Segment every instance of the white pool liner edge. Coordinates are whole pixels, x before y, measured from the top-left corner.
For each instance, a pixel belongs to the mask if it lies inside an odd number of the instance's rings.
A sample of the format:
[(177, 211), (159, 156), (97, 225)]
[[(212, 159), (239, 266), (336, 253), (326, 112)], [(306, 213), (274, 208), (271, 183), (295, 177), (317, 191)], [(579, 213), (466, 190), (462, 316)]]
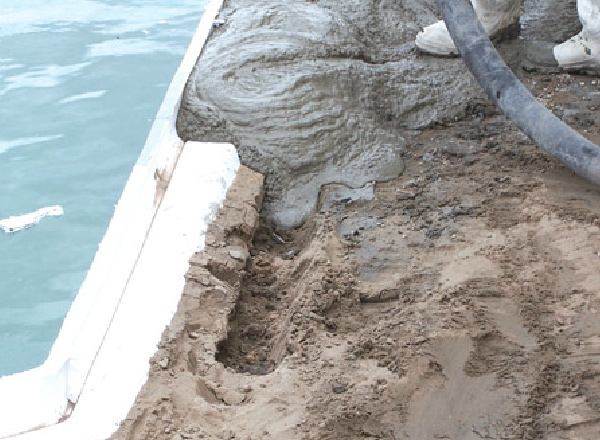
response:
[[(204, 8), (204, 14), (185, 56), (171, 83), (148, 136), (145, 146), (130, 176), (106, 233), (86, 278), (65, 320), (48, 358), (43, 365), (28, 371), (0, 378), (0, 438), (25, 439), (102, 439), (110, 435), (125, 416), (137, 393), (147, 378), (149, 357), (154, 353), (161, 333), (171, 318), (182, 290), (189, 259), (194, 251), (203, 247), (204, 235), (211, 215), (222, 202), (239, 166), (238, 156), (232, 145), (188, 143), (186, 149), (176, 133), (175, 124), (185, 85), (208, 37), (223, 0), (213, 0)], [(145, 304), (152, 297), (145, 297), (144, 293), (166, 303), (146, 321), (144, 316)], [(166, 280), (147, 284), (141, 280), (153, 273), (158, 273)], [(175, 295), (177, 301), (162, 295), (146, 289), (156, 286)], [(125, 341), (135, 335), (135, 346), (127, 346)], [(57, 423), (73, 409), (73, 414), (64, 423)], [(109, 398), (101, 389), (112, 389), (113, 393)], [(157, 261), (157, 254), (162, 254), (164, 268)], [(140, 322), (150, 326), (142, 331)], [(119, 377), (127, 378), (127, 383), (121, 383)], [(105, 411), (108, 417), (98, 417)]]

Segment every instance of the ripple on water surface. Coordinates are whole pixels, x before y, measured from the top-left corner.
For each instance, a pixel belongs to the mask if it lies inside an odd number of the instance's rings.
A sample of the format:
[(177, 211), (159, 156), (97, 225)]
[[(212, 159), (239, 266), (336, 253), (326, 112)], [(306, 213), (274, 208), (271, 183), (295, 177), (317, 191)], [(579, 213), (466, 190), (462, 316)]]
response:
[(0, 18), (0, 191), (0, 219), (52, 205), (62, 205), (65, 216), (45, 218), (36, 227), (14, 234), (0, 234), (0, 376), (38, 366), (46, 357), (69, 307), (90, 265), (130, 171), (142, 148), (153, 118), (200, 19), (206, 1), (149, 0), (143, 1), (37, 0), (3, 0)]

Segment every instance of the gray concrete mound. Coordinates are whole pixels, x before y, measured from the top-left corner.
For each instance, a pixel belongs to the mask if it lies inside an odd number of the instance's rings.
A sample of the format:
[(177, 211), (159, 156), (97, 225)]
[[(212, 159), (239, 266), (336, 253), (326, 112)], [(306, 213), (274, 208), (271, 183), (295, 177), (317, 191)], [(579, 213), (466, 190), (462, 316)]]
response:
[(435, 0), (334, 0), (302, 1), (276, 0), (231, 0), (225, 6), (220, 16), (226, 23), (214, 32), (189, 82), (177, 123), (178, 132), (184, 140), (231, 141), (237, 146), (243, 163), (267, 176), (267, 196), (264, 208), (266, 215), (280, 227), (288, 228), (300, 225), (314, 209), (321, 185), (333, 182), (357, 188), (370, 181), (392, 179), (404, 170), (402, 155), (408, 149), (415, 131), (440, 121), (451, 120), (464, 114), (467, 103), (484, 95), (460, 59), (436, 58), (416, 53), (413, 41), (416, 34), (424, 26), (438, 20)]

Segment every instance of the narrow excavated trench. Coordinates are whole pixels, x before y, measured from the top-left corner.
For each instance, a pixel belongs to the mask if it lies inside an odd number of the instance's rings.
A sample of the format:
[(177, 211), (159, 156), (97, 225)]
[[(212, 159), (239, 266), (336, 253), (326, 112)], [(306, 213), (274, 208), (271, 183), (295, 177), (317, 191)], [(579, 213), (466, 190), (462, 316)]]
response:
[(228, 323), (228, 337), (218, 345), (216, 359), (225, 366), (242, 373), (261, 374), (271, 373), (281, 362), (285, 356), (294, 353), (296, 344), (303, 342), (301, 335), (302, 323), (321, 323), (332, 332), (336, 326), (329, 322), (324, 315), (335, 302), (352, 294), (353, 278), (352, 274), (335, 267), (331, 261), (336, 256), (330, 254), (333, 250), (312, 241), (311, 238), (319, 227), (321, 236), (324, 226), (313, 220), (297, 231), (277, 231), (263, 219), (256, 235), (241, 286), (239, 300)]
[(287, 348), (282, 338), (289, 330), (284, 324), (290, 322), (289, 310), (298, 293), (293, 287), (291, 280), (277, 276), (278, 268), (272, 264), (274, 259), (292, 252), (281, 237), (264, 225), (260, 226), (255, 239), (240, 291), (238, 302), (228, 323), (228, 338), (218, 344), (216, 359), (225, 366), (242, 373), (247, 372), (254, 374), (268, 374), (278, 366), (286, 352)]

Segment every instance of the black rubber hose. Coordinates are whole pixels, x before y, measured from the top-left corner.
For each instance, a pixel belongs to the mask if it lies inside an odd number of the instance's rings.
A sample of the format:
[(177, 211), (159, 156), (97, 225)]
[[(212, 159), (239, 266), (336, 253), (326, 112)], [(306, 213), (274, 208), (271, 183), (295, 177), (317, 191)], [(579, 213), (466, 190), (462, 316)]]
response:
[(537, 144), (582, 177), (600, 186), (600, 148), (582, 136), (551, 113), (545, 106), (538, 102), (509, 69), (493, 46), (485, 32), (469, 0), (437, 0), (451, 36), (464, 61), (479, 83), (502, 111), (525, 133)]

